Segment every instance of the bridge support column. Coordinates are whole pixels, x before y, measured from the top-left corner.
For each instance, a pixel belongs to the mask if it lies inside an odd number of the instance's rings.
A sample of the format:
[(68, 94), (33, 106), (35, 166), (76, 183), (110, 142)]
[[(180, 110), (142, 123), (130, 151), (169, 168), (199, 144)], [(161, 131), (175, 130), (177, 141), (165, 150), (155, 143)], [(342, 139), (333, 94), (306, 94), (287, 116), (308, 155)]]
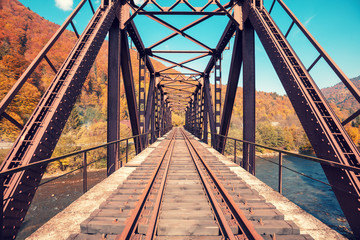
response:
[(193, 132), (194, 136), (197, 136), (198, 130), (199, 119), (198, 116), (198, 87), (195, 91), (194, 95), (194, 99), (193, 103), (194, 103), (193, 107), (194, 111), (194, 125)]
[(161, 137), (164, 133), (164, 116), (165, 104), (163, 91), (160, 88), (160, 106), (159, 123), (160, 131), (160, 135)]
[[(134, 83), (133, 75), (132, 71), (130, 54), (127, 34), (125, 30), (120, 31), (121, 40), (120, 38), (121, 50), (121, 66), (124, 83), (125, 92), (127, 100), (128, 108), (133, 136), (140, 134), (139, 114), (137, 109), (136, 98)], [(135, 148), (137, 154), (142, 151), (142, 147), (141, 138), (138, 137), (134, 138)]]
[(202, 141), (206, 143), (207, 145), (208, 141), (208, 113), (206, 101), (206, 92), (203, 84), (202, 90), (203, 94), (202, 102), (203, 108), (203, 136)]
[[(108, 62), (108, 97), (107, 120), (107, 142), (111, 142), (120, 139), (120, 44), (119, 40), (120, 34), (119, 22), (118, 19), (115, 19), (109, 31), (109, 39)], [(119, 159), (119, 151), (118, 144), (112, 144), (107, 147), (107, 174), (108, 176), (121, 166)]]
[(203, 126), (204, 122), (204, 114), (203, 97), (203, 89), (201, 86), (199, 89), (199, 101), (198, 99), (199, 105), (199, 121), (198, 138), (201, 139), (202, 139)]
[(211, 141), (213, 148), (215, 145), (215, 138), (216, 136), (212, 133), (216, 133), (216, 129), (214, 113), (212, 105), (211, 95), (210, 90), (209, 76), (210, 75), (206, 74), (204, 76), (204, 82), (205, 100), (205, 104), (210, 125), (211, 137)]
[[(153, 139), (154, 125), (153, 127), (154, 120), (153, 122), (154, 114), (154, 100), (155, 82), (155, 78), (154, 74), (151, 74), (150, 76), (148, 93), (147, 96), (146, 107), (145, 112), (144, 129), (144, 133), (146, 133), (149, 131), (150, 127), (150, 122), (151, 124), (151, 132), (152, 130), (151, 137), (151, 142), (153, 142), (154, 138)], [(149, 136), (145, 136), (144, 139), (147, 139), (144, 141), (147, 141), (148, 137)]]
[[(233, 50), (231, 63), (230, 67), (229, 76), (226, 93), (224, 105), (221, 122), (220, 130), (219, 134), (222, 135), (227, 136), (229, 130), (232, 113), (235, 100), (240, 73), (243, 55), (242, 42), (242, 32), (238, 29), (236, 33)], [(225, 149), (226, 139), (221, 137), (220, 137), (218, 145), (218, 151), (223, 154)]]
[[(254, 33), (254, 29), (250, 22), (246, 21), (244, 25), (242, 44), (243, 50), (243, 139), (251, 142), (255, 142), (255, 129), (256, 125), (255, 110), (255, 58)], [(251, 146), (247, 148), (244, 143), (243, 160), (243, 167), (251, 173), (255, 175), (255, 147)]]
[(160, 120), (161, 106), (160, 91), (156, 86), (155, 97), (155, 108), (156, 106), (155, 113), (155, 128), (156, 132), (155, 135), (157, 139), (160, 135)]
[[(151, 142), (152, 144), (155, 140), (155, 75), (151, 73), (150, 77), (148, 93), (147, 98), (145, 116), (145, 122), (144, 131), (145, 133), (149, 131), (149, 129), (151, 129), (151, 133), (150, 134), (151, 138)], [(151, 126), (148, 125), (152, 124), (151, 125)]]

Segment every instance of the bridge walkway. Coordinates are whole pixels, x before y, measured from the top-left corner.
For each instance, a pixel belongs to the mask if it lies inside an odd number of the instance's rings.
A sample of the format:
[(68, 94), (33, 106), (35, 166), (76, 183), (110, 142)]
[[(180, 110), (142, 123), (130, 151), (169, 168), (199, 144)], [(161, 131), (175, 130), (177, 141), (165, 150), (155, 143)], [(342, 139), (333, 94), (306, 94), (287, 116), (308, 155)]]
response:
[[(126, 177), (124, 181), (115, 188), (88, 214), (83, 216), (83, 220), (73, 225), (68, 229), (69, 233), (77, 231), (69, 236), (63, 236), (63, 239), (175, 239), (248, 239), (322, 239), (318, 236), (328, 236), (323, 239), (342, 239), (339, 235), (322, 224), (309, 214), (299, 213), (300, 208), (295, 208), (294, 217), (290, 216), (294, 210), (292, 205), (284, 202), (273, 205), (246, 182), (252, 177), (244, 171), (239, 175), (240, 167), (233, 163), (220, 157), (213, 149), (198, 141), (187, 132), (180, 129), (174, 129), (143, 158), (129, 162), (125, 168), (135, 168)], [(58, 232), (53, 225), (51, 231), (46, 224), (28, 239), (42, 239), (43, 235), (54, 237), (49, 231)], [(270, 193), (279, 199), (283, 197), (274, 191)], [(287, 216), (284, 215), (284, 209), (288, 209)], [(206, 162), (201, 164), (201, 158)], [(240, 175), (244, 175), (245, 181)], [(279, 210), (275, 205), (280, 206)]]

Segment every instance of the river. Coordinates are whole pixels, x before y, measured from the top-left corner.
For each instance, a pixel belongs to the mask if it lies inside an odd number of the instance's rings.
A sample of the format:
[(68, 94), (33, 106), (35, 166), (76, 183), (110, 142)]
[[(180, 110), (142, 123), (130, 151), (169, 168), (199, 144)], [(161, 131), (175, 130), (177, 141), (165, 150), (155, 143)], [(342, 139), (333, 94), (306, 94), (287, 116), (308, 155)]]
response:
[[(306, 211), (346, 237), (351, 239), (355, 239), (349, 230), (349, 226), (333, 192), (332, 192), (331, 187), (298, 174), (287, 169), (283, 168), (283, 195)], [(327, 179), (320, 164), (318, 163), (291, 156), (283, 156), (283, 165), (289, 168), (305, 174), (321, 181), (328, 183)], [(257, 157), (256, 162), (256, 176), (275, 190), (278, 190), (278, 167), (279, 166)], [(278, 157), (267, 157), (266, 159), (278, 163)]]

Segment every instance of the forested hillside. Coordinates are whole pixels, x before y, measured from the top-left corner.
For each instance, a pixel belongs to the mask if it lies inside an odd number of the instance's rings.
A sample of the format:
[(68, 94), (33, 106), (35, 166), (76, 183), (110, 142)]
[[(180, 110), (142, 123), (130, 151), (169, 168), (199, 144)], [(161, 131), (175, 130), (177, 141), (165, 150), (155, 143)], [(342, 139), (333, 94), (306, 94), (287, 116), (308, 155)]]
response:
[[(59, 26), (43, 18), (24, 6), (16, 0), (0, 0), (0, 99), (3, 98), (33, 59), (55, 32)], [(84, 85), (83, 90), (72, 113), (57, 147), (53, 156), (60, 155), (106, 141), (107, 72), (107, 42), (105, 41), (93, 67)], [(257, 92), (256, 98), (257, 142), (262, 144), (294, 151), (309, 149), (309, 144), (307, 139), (288, 98), (275, 93)], [(32, 75), (6, 112), (21, 123), (25, 124), (29, 117), (54, 76), (53, 72), (44, 60)], [(338, 115), (342, 120), (359, 108), (359, 104), (349, 97), (349, 94), (341, 83), (332, 87), (323, 90), (324, 94), (329, 100)], [(63, 35), (47, 55), (58, 70), (76, 41), (75, 33), (66, 30)], [(242, 138), (242, 88), (238, 87), (231, 124), (230, 135), (238, 138)], [(19, 130), (5, 119), (0, 120), (0, 141), (12, 142), (19, 135)], [(359, 121), (355, 121), (346, 128), (355, 141), (359, 145)], [(77, 161), (65, 160), (54, 165), (52, 169), (65, 169), (76, 166)], [(124, 88), (121, 92), (121, 118), (124, 120), (128, 119)], [(137, 83), (138, 77), (138, 62), (137, 53), (131, 49), (134, 78)], [(130, 135), (130, 130), (124, 123), (121, 127), (123, 137)], [(178, 115), (173, 115), (174, 123), (179, 124), (184, 120)], [(153, 60), (154, 67), (158, 69), (164, 65)], [(352, 79), (359, 88), (360, 86), (360, 77)], [(0, 149), (0, 158), (3, 159), (6, 151)], [(98, 153), (97, 157), (104, 158), (105, 151)], [(223, 86), (223, 101), (227, 86)]]
[[(287, 150), (300, 151), (304, 151), (311, 150), (311, 146), (287, 96), (281, 96), (275, 93), (261, 92), (257, 92), (256, 97), (256, 119), (257, 123), (256, 138), (258, 143), (274, 147), (283, 148)], [(334, 86), (328, 88), (322, 89), (322, 92), (341, 121), (345, 120), (350, 115), (360, 109), (360, 105), (345, 87), (343, 83), (339, 83)], [(242, 88), (238, 88), (234, 109), (231, 126), (229, 134), (235, 137), (242, 136)], [(357, 146), (360, 144), (360, 117), (357, 117), (354, 121), (346, 125), (345, 128)], [(351, 79), (357, 88), (360, 88), (360, 76), (355, 78)], [(223, 99), (226, 90), (225, 86), (223, 89)]]
[[(0, 0), (0, 100), (4, 97), (34, 58), (60, 26), (43, 18), (24, 6), (18, 0)], [(89, 146), (105, 142), (106, 138), (107, 72), (107, 41), (105, 41), (83, 87), (82, 92), (72, 113), (53, 156), (60, 155)], [(43, 60), (6, 111), (10, 115), (22, 124), (25, 124), (55, 75), (45, 60)], [(76, 41), (76, 37), (73, 32), (66, 30), (47, 55), (56, 68), (60, 67)], [(18, 135), (20, 131), (5, 119), (0, 120), (0, 142), (13, 142)], [(137, 52), (130, 49), (135, 82), (138, 78), (138, 61)], [(124, 91), (122, 87), (121, 92), (121, 119), (127, 120), (127, 107)], [(122, 137), (129, 136), (130, 130), (126, 124), (121, 124)], [(67, 167), (69, 161), (58, 162), (62, 169)], [(155, 68), (164, 67), (160, 62), (153, 62)], [(0, 150), (1, 160), (6, 154), (7, 150)]]

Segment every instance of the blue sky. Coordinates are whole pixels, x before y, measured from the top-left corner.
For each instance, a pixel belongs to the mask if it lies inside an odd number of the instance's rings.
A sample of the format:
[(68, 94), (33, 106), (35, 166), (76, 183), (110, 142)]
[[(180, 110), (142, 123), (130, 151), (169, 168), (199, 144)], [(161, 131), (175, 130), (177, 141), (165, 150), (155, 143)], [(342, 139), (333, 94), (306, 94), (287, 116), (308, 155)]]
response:
[[(335, 61), (349, 78), (360, 76), (360, 0), (346, 0), (342, 1), (334, 0), (283, 0), (316, 39)], [(285, 94), (283, 88), (260, 42), (256, 36), (256, 90)], [(58, 24), (63, 22), (80, 0), (19, 0), (26, 6), (45, 18)], [(227, 22), (226, 17), (215, 17), (186, 32), (193, 37), (202, 41), (211, 48), (215, 47)], [(173, 32), (144, 16), (135, 17), (135, 21), (146, 47), (147, 47)], [(316, 51), (298, 29), (295, 25), (287, 38), (303, 62), (305, 66), (309, 66), (318, 55)], [(320, 88), (332, 86), (340, 81), (322, 59), (310, 73)], [(156, 49), (187, 50), (203, 50), (196, 45), (180, 36), (178, 36), (167, 43), (161, 45)], [(277, 3), (271, 15), (284, 34), (291, 23), (290, 19)], [(91, 16), (91, 11), (87, 2), (84, 8), (75, 19), (76, 26), (80, 32), (84, 29)], [(164, 20), (168, 21), (179, 29), (199, 17), (178, 17), (170, 18), (160, 17)], [(223, 53), (223, 83), (226, 83), (231, 55), (232, 45), (229, 50)], [(210, 57), (208, 57), (188, 65), (199, 70), (203, 71)], [(174, 56), (166, 55), (171, 59), (180, 61), (191, 58), (197, 55), (178, 55)], [(264, 0), (266, 8), (270, 7), (272, 0)], [(100, 0), (91, 0), (96, 8), (99, 4)], [(196, 3), (200, 5), (207, 2), (207, 0), (197, 0)], [(158, 0), (159, 3), (165, 5), (166, 0)], [(185, 6), (179, 6), (178, 10), (185, 10)], [(152, 10), (152, 6), (148, 6), (147, 10)]]

